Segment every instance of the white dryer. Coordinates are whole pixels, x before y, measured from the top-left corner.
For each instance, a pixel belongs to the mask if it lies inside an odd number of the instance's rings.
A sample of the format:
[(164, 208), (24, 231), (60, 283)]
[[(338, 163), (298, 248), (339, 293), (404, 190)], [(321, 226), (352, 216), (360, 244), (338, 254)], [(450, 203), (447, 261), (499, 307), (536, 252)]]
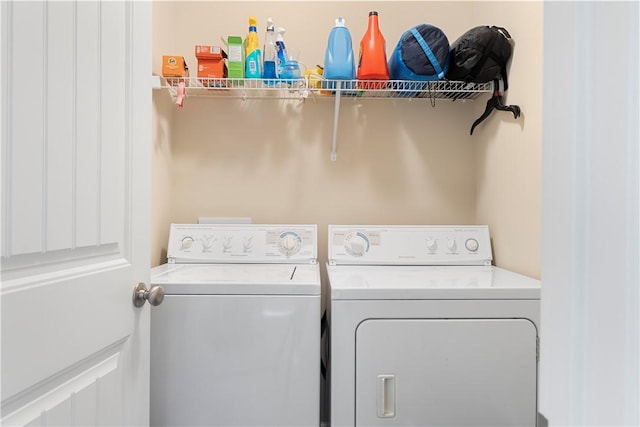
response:
[(535, 426), (537, 417), (538, 337), (540, 290), (539, 281), (493, 266), (489, 233), (487, 226), (349, 226), (331, 225), (329, 229), (328, 275), (330, 296), (329, 318), (330, 352), (329, 370), (330, 418), (332, 426)]
[(315, 225), (212, 225), (172, 224), (168, 247), (168, 263), (153, 269), (151, 284), (163, 286), (165, 293), (164, 302), (154, 309), (151, 316), (151, 426), (319, 426), (320, 356), (320, 276), (317, 261), (317, 229)]

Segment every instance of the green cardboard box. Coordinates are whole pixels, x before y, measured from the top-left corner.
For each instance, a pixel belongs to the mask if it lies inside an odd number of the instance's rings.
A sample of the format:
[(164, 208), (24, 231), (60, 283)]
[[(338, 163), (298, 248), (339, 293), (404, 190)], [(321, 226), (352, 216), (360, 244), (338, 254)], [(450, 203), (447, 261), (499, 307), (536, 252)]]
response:
[(228, 62), (227, 66), (228, 70), (228, 78), (244, 78), (244, 62), (243, 41), (241, 36), (228, 36), (227, 42), (228, 48)]

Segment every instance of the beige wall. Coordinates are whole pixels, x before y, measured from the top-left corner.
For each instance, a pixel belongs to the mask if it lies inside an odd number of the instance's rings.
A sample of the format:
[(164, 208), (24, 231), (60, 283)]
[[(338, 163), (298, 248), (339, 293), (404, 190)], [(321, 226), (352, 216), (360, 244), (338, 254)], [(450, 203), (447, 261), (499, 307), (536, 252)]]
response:
[[(541, 85), (530, 81), (540, 79), (542, 34), (541, 3), (520, 4), (534, 15), (525, 21), (516, 5), (500, 10), (501, 22), (519, 42), (525, 38), (540, 58), (523, 51), (514, 70), (509, 100), (522, 106), (527, 120), (514, 121), (500, 111), (470, 137), (468, 128), (484, 108), (485, 97), (469, 102), (438, 101), (434, 109), (427, 100), (367, 100), (343, 99), (340, 111), (337, 163), (329, 160), (333, 122), (333, 99), (297, 101), (188, 98), (184, 110), (176, 111), (166, 91), (154, 91), (155, 121), (152, 265), (164, 262), (169, 222), (195, 222), (199, 216), (251, 217), (254, 223), (314, 223), (319, 225), (321, 262), (326, 261), (326, 225), (331, 223), (412, 224), (489, 223), (493, 237), (497, 264), (534, 276), (539, 276), (540, 111)], [(262, 43), (266, 19), (271, 16), (277, 26), (286, 26), (285, 44), (301, 49), (301, 61), (309, 65), (322, 64), (328, 35), (336, 16), (344, 16), (356, 48), (366, 28), (368, 10), (377, 10), (389, 55), (403, 31), (419, 23), (430, 23), (442, 28), (452, 42), (471, 26), (495, 22), (491, 17), (477, 18), (484, 8), (477, 2), (156, 2), (154, 8), (154, 72), (159, 72), (161, 54), (181, 54), (195, 71), (194, 44), (219, 44), (220, 38), (230, 34), (246, 35), (248, 14), (258, 17), (258, 32)], [(524, 239), (528, 244), (523, 253), (511, 249)]]
[[(518, 120), (514, 120), (512, 113), (496, 111), (474, 131), (476, 168), (476, 223), (489, 225), (493, 241), (494, 259), (499, 266), (538, 278), (540, 274), (542, 177), (542, 141), (543, 7), (542, 2), (515, 1), (511, 2), (480, 2), (474, 13), (474, 25), (489, 23), (506, 27), (515, 42), (510, 68), (508, 74), (509, 88), (505, 95), (505, 103), (519, 105), (523, 113)], [(475, 107), (477, 117), (481, 114), (487, 102), (478, 100)], [(499, 23), (493, 17), (501, 17)]]

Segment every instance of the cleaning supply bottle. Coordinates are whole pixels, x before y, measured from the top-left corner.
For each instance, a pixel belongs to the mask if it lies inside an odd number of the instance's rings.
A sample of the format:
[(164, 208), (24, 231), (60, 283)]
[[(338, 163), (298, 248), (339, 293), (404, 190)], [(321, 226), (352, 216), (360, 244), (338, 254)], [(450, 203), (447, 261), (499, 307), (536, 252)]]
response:
[(246, 45), (245, 76), (247, 78), (261, 78), (261, 52), (259, 48), (259, 44), (256, 24), (257, 26), (257, 21), (255, 17), (249, 17), (249, 31), (245, 41)]
[[(356, 78), (356, 72), (351, 35), (345, 24), (344, 18), (338, 17), (335, 21), (335, 25), (332, 29), (329, 35), (325, 56), (323, 75), (325, 79), (334, 80), (352, 80)], [(324, 82), (323, 87), (333, 89), (331, 82)]]
[(262, 76), (266, 83), (271, 84), (275, 84), (274, 80), (278, 78), (277, 69), (277, 62), (276, 39), (275, 28), (272, 19), (268, 17), (265, 37), (264, 50), (263, 72)]
[[(386, 53), (386, 42), (379, 28), (378, 14), (375, 10), (369, 13), (368, 27), (361, 41), (360, 46), (359, 59), (357, 71), (357, 80), (389, 80), (389, 74)], [(374, 84), (367, 88), (382, 88), (385, 84)], [(360, 86), (364, 88), (365, 84)]]
[(278, 27), (276, 31), (276, 39), (277, 59), (276, 68), (278, 76), (281, 76), (283, 68), (288, 59), (287, 53), (283, 37), (286, 31), (286, 29), (282, 27)]

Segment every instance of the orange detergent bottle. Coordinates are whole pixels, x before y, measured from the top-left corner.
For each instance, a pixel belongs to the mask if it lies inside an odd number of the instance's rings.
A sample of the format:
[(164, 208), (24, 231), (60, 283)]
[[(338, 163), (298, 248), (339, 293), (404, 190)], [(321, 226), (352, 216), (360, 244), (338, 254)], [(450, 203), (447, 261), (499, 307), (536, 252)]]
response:
[[(379, 28), (378, 14), (375, 10), (369, 13), (368, 27), (361, 41), (360, 46), (359, 60), (357, 70), (357, 80), (389, 80), (389, 75), (386, 52), (386, 42)], [(381, 89), (386, 87), (386, 83), (369, 83), (361, 82), (358, 86), (364, 89)]]

